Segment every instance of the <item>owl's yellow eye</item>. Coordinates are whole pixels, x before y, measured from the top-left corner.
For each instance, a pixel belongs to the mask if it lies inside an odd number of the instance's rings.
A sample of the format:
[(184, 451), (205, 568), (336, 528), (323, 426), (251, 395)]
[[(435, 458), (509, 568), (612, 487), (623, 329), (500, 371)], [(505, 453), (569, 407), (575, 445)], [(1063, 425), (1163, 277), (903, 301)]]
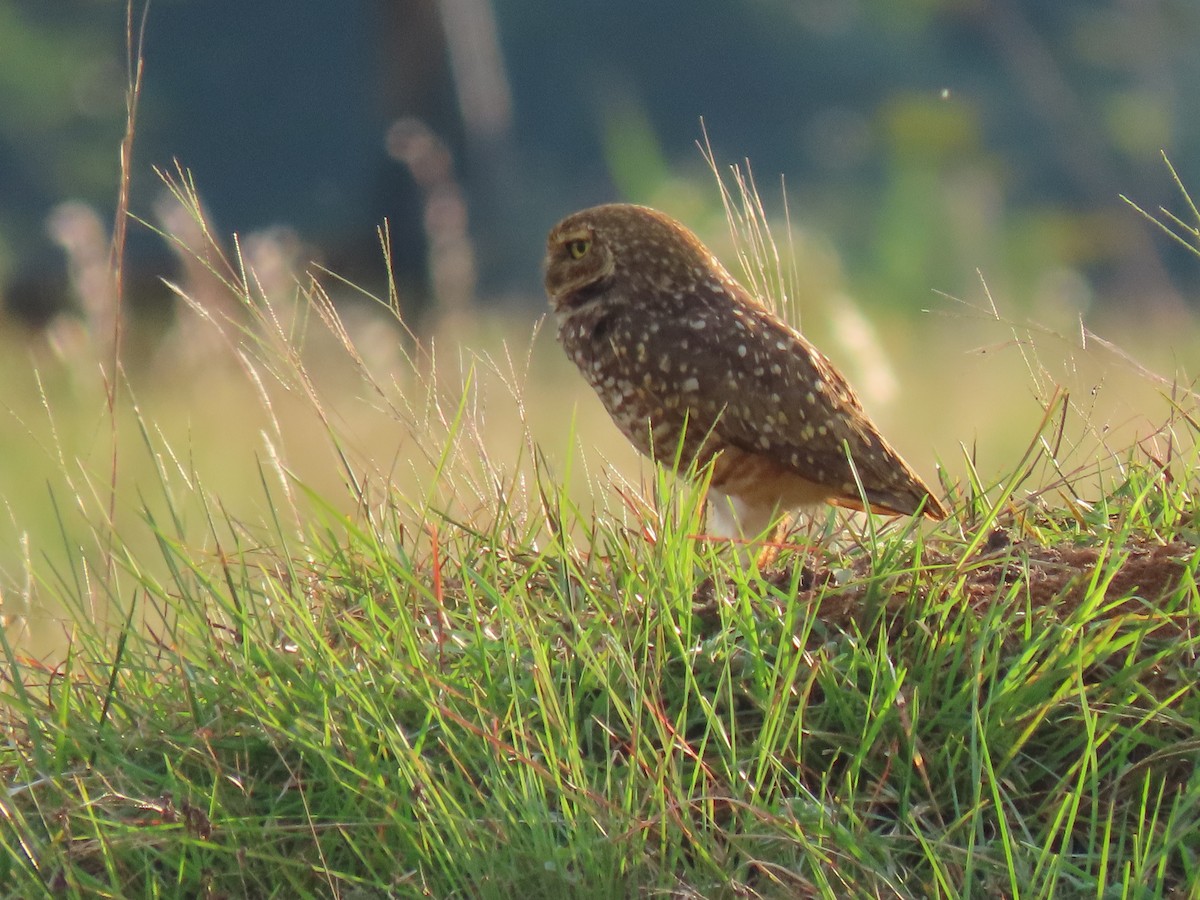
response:
[(591, 241), (587, 239), (575, 239), (567, 243), (567, 250), (572, 259), (578, 260), (582, 258), (589, 252), (591, 245)]

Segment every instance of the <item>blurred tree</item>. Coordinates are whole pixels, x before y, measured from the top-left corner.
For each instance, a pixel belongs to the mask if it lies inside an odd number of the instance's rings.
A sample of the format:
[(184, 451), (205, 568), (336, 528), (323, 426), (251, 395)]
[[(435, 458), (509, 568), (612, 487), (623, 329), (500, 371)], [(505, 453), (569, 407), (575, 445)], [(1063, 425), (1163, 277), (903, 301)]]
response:
[(61, 267), (45, 230), (45, 217), (53, 206), (67, 196), (110, 205), (117, 176), (117, 147), (121, 136), (124, 105), (124, 56), (119, 39), (124, 24), (120, 3), (40, 3), (0, 0), (0, 170), (0, 287), (7, 283), (32, 302), (55, 301), (46, 286)]
[[(1200, 284), (1194, 263), (1146, 228), (1117, 198), (1125, 192), (1151, 208), (1172, 197), (1158, 154), (1166, 149), (1185, 179), (1200, 171), (1200, 108), (1187, 101), (1200, 77), (1200, 4), (1187, 0), (1142, 4), (1121, 0), (929, 0), (911, 5), (869, 0), (695, 0), (672, 15), (642, 0), (611, 0), (592, 12), (550, 0), (369, 0), (296, 4), (277, 0), (156, 0), (150, 16), (146, 88), (136, 156), (146, 210), (157, 186), (145, 171), (176, 156), (194, 172), (220, 229), (245, 231), (284, 222), (324, 249), (330, 264), (354, 277), (379, 268), (374, 225), (389, 218), (396, 258), (413, 271), (412, 290), (423, 290), (431, 196), (388, 151), (387, 134), (396, 120), (417, 120), (444, 147), (486, 296), (511, 286), (536, 297), (542, 235), (559, 215), (591, 202), (652, 197), (658, 183), (709, 179), (694, 143), (703, 116), (719, 160), (750, 158), (761, 180), (786, 175), (793, 216), (830, 235), (865, 300), (913, 307), (926, 303), (932, 289), (971, 291), (977, 267), (1012, 298), (1042, 296), (1047, 283), (1085, 285), (1076, 295), (1169, 308)], [(0, 0), (0, 195), (0, 279), (56, 259), (44, 234), (44, 216), (59, 199), (112, 200), (122, 119), (124, 4), (118, 0)]]

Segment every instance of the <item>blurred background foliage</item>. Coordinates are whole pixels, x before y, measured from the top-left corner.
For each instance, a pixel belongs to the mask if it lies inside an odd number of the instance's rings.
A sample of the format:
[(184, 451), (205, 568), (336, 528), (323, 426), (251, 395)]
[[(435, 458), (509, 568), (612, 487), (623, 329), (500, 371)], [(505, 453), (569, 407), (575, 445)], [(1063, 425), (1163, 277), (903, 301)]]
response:
[[(601, 8), (546, 0), (373, 0), (291, 3), (280, 0), (155, 0), (148, 15), (145, 83), (135, 152), (134, 213), (150, 220), (160, 185), (149, 169), (178, 161), (192, 171), (217, 229), (242, 234), (284, 225), (306, 251), (352, 279), (382, 280), (375, 226), (388, 219), (405, 306), (421, 310), (441, 291), (430, 255), (449, 230), (469, 243), (471, 270), (449, 291), (540, 304), (538, 269), (544, 232), (559, 216), (585, 204), (620, 199), (656, 203), (710, 231), (718, 198), (696, 145), (702, 116), (719, 162), (750, 160), (761, 185), (785, 176), (792, 224), (824, 241), (861, 302), (914, 310), (929, 303), (931, 289), (967, 293), (982, 270), (994, 290), (1022, 308), (1112, 306), (1178, 311), (1196, 293), (1197, 267), (1119, 201), (1123, 193), (1151, 209), (1175, 199), (1159, 155), (1165, 150), (1185, 179), (1200, 168), (1200, 106), (1192, 101), (1200, 76), (1200, 7), (1190, 0), (1005, 0), (986, 3), (969, 0), (698, 0), (670, 13), (640, 0), (611, 0)], [(57, 203), (84, 200), (107, 221), (113, 210), (126, 81), (125, 4), (119, 0), (0, 1), (0, 281), (8, 307), (39, 319), (70, 300), (66, 262), (46, 226)], [(166, 300), (153, 277), (172, 272), (161, 241), (136, 228), (131, 249), (142, 304)]]

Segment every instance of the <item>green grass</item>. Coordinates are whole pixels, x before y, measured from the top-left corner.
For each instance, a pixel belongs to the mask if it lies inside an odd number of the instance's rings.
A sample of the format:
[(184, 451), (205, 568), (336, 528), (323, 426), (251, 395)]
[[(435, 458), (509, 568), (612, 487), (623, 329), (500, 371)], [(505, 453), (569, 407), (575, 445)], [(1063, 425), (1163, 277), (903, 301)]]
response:
[[(305, 535), (222, 524), (240, 536), (199, 560), (167, 521), (156, 523), (169, 580), (143, 582), (126, 562), (123, 595), (112, 599), (130, 625), (106, 636), (80, 623), (64, 662), (49, 670), (8, 655), (4, 818), (0, 824), (0, 878), (11, 896), (631, 896), (1195, 896), (1200, 836), (1197, 826), (1200, 701), (1196, 693), (1198, 522), (1188, 486), (1136, 465), (1091, 522), (1024, 519), (1020, 530), (978, 505), (927, 539), (892, 525), (860, 544), (841, 526), (833, 549), (789, 548), (768, 572), (745, 571), (713, 545), (696, 540), (696, 498), (658, 484), (656, 513), (634, 531), (606, 517), (559, 531), (563, 508), (535, 523), (505, 507), (486, 530), (429, 517), (423, 532), (402, 531), (407, 514), (387, 505), (359, 518), (326, 513)], [(976, 512), (992, 537), (980, 551), (957, 525)]]
[[(804, 524), (765, 571), (743, 567), (730, 549), (701, 539), (701, 494), (654, 470), (646, 487), (577, 448), (577, 423), (557, 411), (556, 431), (571, 450), (550, 454), (533, 438), (535, 358), (465, 357), (454, 378), (416, 353), (403, 379), (379, 372), (346, 333), (319, 284), (301, 292), (312, 320), (258, 291), (239, 265), (213, 267), (245, 309), (238, 354), (213, 358), (247, 376), (264, 426), (258, 464), (236, 499), (201, 475), (188, 428), (176, 433), (136, 402), (153, 385), (122, 379), (111, 434), (121, 460), (143, 458), (139, 476), (115, 475), (121, 518), (109, 522), (105, 465), (65, 466), (55, 492), (64, 548), (28, 573), (30, 598), (66, 609), (69, 627), (56, 655), (31, 658), (10, 629), (4, 636), (0, 891), (4, 896), (669, 897), (1200, 897), (1200, 696), (1197, 692), (1200, 430), (1194, 393), (1176, 390), (1169, 423), (1127, 451), (1085, 440), (1101, 430), (1062, 392), (1041, 391), (1041, 422), (1000, 478), (985, 474), (973, 449), (943, 478), (955, 513), (938, 527), (831, 515)], [(353, 401), (330, 401), (319, 368), (333, 347), (354, 361)], [(352, 409), (366, 402), (396, 423), (397, 442), (364, 440)], [(505, 390), (512, 403), (501, 416), (514, 458), (500, 460), (484, 385)], [(287, 450), (322, 454), (340, 489), (300, 477)], [(47, 440), (51, 459), (73, 460), (60, 427)], [(248, 426), (229, 413), (225, 439)], [(77, 538), (81, 518), (95, 540)]]

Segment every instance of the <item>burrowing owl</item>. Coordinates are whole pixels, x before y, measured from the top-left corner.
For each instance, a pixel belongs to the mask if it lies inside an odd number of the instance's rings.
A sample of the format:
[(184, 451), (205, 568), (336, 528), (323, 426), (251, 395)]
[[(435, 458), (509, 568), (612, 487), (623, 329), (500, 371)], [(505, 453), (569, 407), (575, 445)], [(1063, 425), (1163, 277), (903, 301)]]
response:
[(782, 513), (821, 501), (862, 510), (864, 495), (872, 512), (889, 515), (922, 513), (938, 520), (947, 514), (937, 499), (878, 432), (845, 379), (819, 350), (741, 287), (691, 230), (657, 210), (614, 203), (581, 211), (564, 219), (549, 232), (544, 282), (558, 323), (558, 339), (603, 402), (617, 426), (640, 452), (670, 464), (681, 453), (682, 464), (714, 462), (710, 483), (709, 532), (717, 536), (756, 538)]

